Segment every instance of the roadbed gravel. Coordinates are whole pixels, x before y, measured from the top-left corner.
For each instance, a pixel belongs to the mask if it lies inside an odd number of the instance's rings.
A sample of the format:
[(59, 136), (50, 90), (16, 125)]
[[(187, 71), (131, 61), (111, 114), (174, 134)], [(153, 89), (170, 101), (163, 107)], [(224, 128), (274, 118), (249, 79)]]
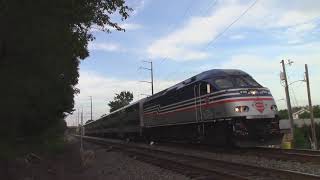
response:
[(93, 163), (88, 165), (89, 167), (84, 171), (85, 176), (91, 179), (101, 180), (103, 179), (124, 180), (122, 179), (135, 180), (186, 180), (190, 179), (190, 178), (156, 166), (139, 161), (134, 159), (134, 157), (129, 157), (125, 154), (112, 150), (112, 147), (104, 147), (89, 143), (84, 143), (84, 147), (85, 151), (92, 150), (95, 154), (95, 159)]

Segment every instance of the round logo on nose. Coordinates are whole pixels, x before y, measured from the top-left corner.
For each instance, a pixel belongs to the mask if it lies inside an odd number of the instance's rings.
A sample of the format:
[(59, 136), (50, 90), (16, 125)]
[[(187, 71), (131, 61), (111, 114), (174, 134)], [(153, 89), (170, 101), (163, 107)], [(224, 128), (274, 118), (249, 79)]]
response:
[(264, 111), (265, 107), (264, 108), (264, 103), (262, 102), (256, 102), (255, 104), (255, 108), (261, 113)]

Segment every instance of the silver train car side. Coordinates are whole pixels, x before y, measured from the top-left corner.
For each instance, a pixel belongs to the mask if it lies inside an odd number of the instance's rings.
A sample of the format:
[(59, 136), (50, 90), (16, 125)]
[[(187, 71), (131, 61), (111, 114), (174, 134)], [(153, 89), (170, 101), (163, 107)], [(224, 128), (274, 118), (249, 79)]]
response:
[(134, 139), (161, 140), (177, 140), (197, 142), (219, 145), (233, 145), (243, 147), (262, 145), (273, 145), (280, 144), (282, 137), (279, 127), (279, 119), (276, 105), (269, 89), (263, 87), (258, 83), (249, 75), (241, 70), (221, 69), (213, 69), (199, 74), (188, 79), (162, 91), (154, 95), (131, 104), (105, 116), (95, 121), (85, 125), (85, 129), (86, 135), (117, 137)]

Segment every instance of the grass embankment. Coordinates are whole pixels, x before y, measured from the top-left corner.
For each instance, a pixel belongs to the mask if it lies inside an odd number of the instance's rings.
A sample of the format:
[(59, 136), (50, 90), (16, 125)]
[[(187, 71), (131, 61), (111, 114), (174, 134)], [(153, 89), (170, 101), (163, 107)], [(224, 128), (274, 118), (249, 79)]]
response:
[[(295, 126), (294, 137), (294, 142), (295, 148), (302, 149), (311, 149), (311, 141), (310, 143), (311, 137), (311, 129), (310, 125), (302, 125), (304, 126), (300, 127)], [(318, 144), (319, 145), (320, 143), (320, 124), (318, 123), (315, 124), (315, 128)]]
[(0, 159), (3, 159), (8, 160), (27, 155), (27, 154), (32, 153), (42, 155), (53, 155), (58, 154), (63, 152), (65, 147), (65, 143), (64, 136), (62, 135), (56, 136), (58, 135), (54, 136), (48, 136), (30, 137), (14, 139), (15, 140), (9, 139), (4, 139), (0, 140)]

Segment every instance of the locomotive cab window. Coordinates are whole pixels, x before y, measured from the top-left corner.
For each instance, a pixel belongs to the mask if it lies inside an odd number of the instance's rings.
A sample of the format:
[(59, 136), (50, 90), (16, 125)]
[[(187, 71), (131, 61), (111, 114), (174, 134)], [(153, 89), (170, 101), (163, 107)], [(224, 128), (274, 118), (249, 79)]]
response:
[(224, 89), (233, 88), (234, 86), (231, 80), (227, 78), (219, 78), (214, 80), (214, 84), (220, 89)]
[(236, 77), (234, 78), (236, 83), (238, 87), (247, 87), (248, 86), (247, 82), (242, 78), (240, 77)]
[(243, 76), (243, 80), (244, 78), (245, 80), (250, 86), (257, 87), (261, 87), (261, 85), (254, 80), (251, 76)]
[(235, 76), (234, 78), (233, 76), (234, 83), (235, 81), (235, 86), (238, 87), (261, 87), (261, 85), (256, 82), (252, 77), (248, 76)]

